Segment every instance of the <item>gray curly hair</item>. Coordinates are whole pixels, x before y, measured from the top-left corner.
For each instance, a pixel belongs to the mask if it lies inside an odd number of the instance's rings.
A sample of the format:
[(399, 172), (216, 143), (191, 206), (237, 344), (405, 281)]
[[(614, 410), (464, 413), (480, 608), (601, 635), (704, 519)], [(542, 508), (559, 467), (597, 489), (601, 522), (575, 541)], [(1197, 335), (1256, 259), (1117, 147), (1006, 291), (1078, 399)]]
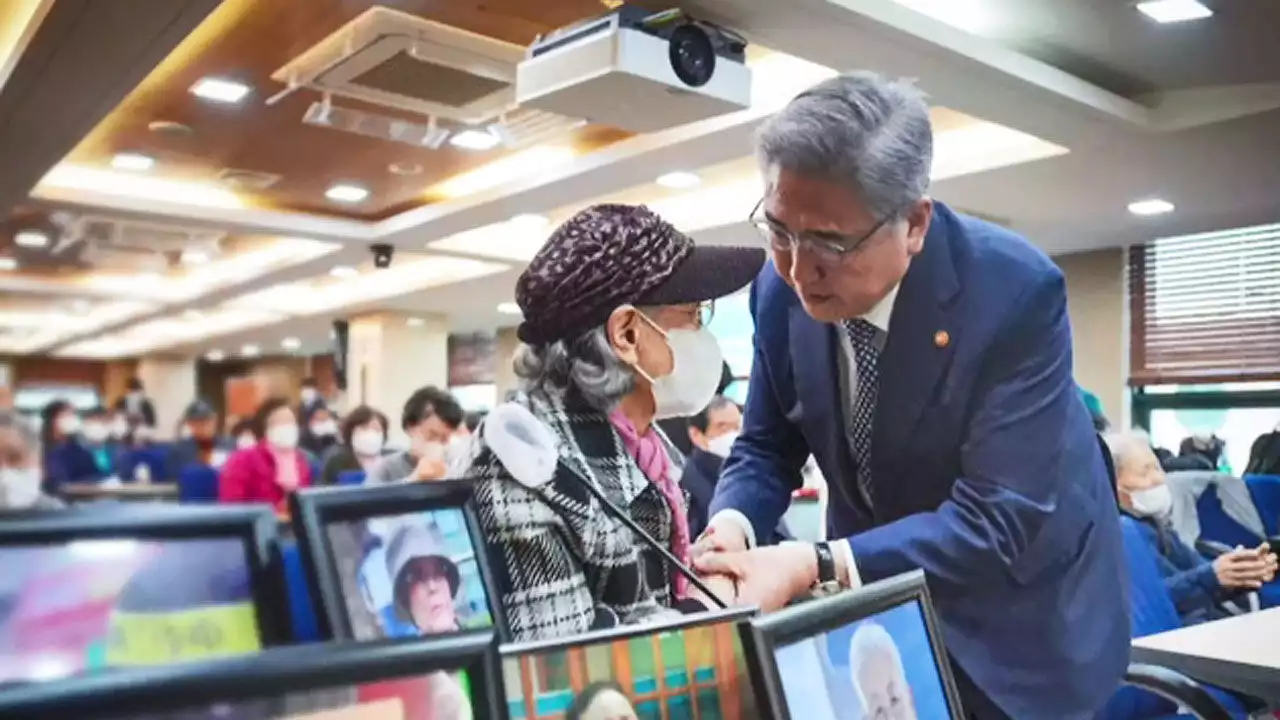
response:
[(598, 326), (568, 341), (563, 340), (543, 345), (522, 344), (516, 351), (513, 361), (513, 369), (525, 389), (538, 389), (559, 393), (575, 388), (589, 404), (603, 412), (609, 412), (635, 388), (635, 377), (633, 369), (618, 358), (608, 340), (604, 326)]

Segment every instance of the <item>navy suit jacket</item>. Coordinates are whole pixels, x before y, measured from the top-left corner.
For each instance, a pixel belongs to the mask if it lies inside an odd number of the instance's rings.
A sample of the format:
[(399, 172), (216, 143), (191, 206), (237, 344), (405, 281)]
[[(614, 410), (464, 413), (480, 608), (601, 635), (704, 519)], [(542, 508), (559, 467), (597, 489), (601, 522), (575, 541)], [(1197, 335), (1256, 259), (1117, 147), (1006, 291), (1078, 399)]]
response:
[(1047, 257), (1015, 234), (936, 204), (930, 229), (899, 290), (880, 362), (880, 383), (871, 454), (874, 510), (867, 507), (856, 487), (856, 465), (845, 436), (835, 326), (813, 320), (770, 263), (751, 288), (755, 352), (742, 432), (724, 468), (710, 512), (737, 509), (758, 529), (773, 527), (801, 482), (801, 467), (812, 452), (829, 484), (828, 538), (848, 538), (864, 584), (922, 567), (926, 572), (948, 648), (961, 673), (962, 696), (980, 718), (992, 701), (1008, 716), (1023, 718), (1089, 718), (1116, 689), (1128, 661), (1129, 627), (1126, 574), (1111, 482), (1086, 408), (1073, 381), (1071, 343), (1063, 276)]

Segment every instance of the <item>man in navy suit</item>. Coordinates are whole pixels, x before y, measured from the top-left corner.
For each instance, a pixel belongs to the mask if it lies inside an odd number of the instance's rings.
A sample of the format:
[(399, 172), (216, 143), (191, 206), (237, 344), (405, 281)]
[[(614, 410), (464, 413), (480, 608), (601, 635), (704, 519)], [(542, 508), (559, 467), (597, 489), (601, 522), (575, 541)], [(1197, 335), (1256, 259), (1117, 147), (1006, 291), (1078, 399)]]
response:
[[(975, 719), (1089, 718), (1113, 694), (1127, 664), (1129, 640), (1126, 583), (1116, 506), (1098, 438), (1075, 384), (1063, 276), (1052, 262), (1020, 236), (955, 212), (926, 196), (933, 152), (928, 105), (913, 86), (858, 72), (826, 81), (799, 96), (761, 128), (757, 147), (767, 191), (752, 218), (771, 246), (772, 258), (751, 289), (755, 352), (742, 431), (726, 463), (710, 511), (712, 520), (694, 550), (699, 571), (735, 577), (740, 601), (772, 610), (815, 588), (854, 587), (918, 568), (925, 570), (967, 710)], [(812, 453), (830, 487), (826, 543), (755, 547), (755, 533), (775, 526), (801, 482), (801, 468)]]

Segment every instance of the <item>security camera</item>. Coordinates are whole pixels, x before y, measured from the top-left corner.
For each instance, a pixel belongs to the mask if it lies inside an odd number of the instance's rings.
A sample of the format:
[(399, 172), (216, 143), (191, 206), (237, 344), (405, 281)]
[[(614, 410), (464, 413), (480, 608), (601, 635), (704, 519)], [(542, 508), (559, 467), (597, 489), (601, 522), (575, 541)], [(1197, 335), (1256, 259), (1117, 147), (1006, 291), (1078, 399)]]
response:
[(393, 245), (382, 243), (376, 243), (369, 246), (373, 255), (374, 267), (380, 269), (386, 269), (391, 266), (395, 249)]

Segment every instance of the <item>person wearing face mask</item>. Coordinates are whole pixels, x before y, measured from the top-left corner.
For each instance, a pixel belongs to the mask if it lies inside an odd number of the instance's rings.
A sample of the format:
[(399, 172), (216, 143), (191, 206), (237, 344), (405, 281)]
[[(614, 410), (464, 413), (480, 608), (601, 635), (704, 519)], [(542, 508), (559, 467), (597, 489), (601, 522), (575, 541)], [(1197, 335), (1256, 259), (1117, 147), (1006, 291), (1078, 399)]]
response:
[(157, 426), (157, 416), (152, 401), (146, 396), (142, 382), (139, 378), (135, 377), (129, 380), (126, 394), (117, 401), (112, 409), (118, 413), (123, 413), (127, 416), (135, 419), (135, 424), (141, 424), (151, 427)]
[(351, 411), (343, 421), (341, 431), (342, 443), (336, 447), (323, 464), (319, 485), (336, 485), (342, 472), (361, 471), (367, 473), (373, 469), (384, 455), (385, 443), (388, 421), (386, 416), (370, 406), (362, 405)]
[(327, 454), (340, 443), (340, 430), (336, 414), (325, 405), (320, 405), (312, 408), (310, 415), (306, 420), (305, 430), (302, 435), (299, 446), (313, 457), (322, 462), (327, 459)]
[(1222, 607), (1222, 603), (1243, 592), (1253, 591), (1274, 580), (1277, 570), (1277, 557), (1266, 542), (1255, 548), (1237, 548), (1209, 561), (1182, 540), (1169, 522), (1173, 507), (1173, 500), (1162, 468), (1145, 433), (1136, 430), (1109, 434), (1105, 439), (1111, 451), (1116, 472), (1117, 498), (1123, 512), (1138, 520), (1143, 535), (1156, 555), (1161, 575), (1184, 624), (1191, 624), (1227, 617), (1232, 614)]
[(306, 455), (298, 446), (300, 433), (297, 416), (288, 401), (282, 398), (272, 398), (263, 402), (255, 414), (252, 423), (254, 436), (262, 439), (252, 447), (236, 450), (228, 459), (219, 476), (219, 501), (226, 503), (269, 503), (279, 512), (287, 511), (287, 498), (296, 489), (310, 486), (312, 481), (310, 464)]
[(385, 456), (367, 475), (364, 483), (374, 485), (401, 482), (428, 481), (444, 479), (448, 473), (448, 445), (464, 418), (464, 410), (451, 393), (433, 386), (419, 388), (410, 396), (403, 407), (401, 419), (402, 428), (409, 438), (410, 446), (408, 450)]
[(0, 510), (10, 511), (34, 509), (55, 509), (63, 507), (61, 501), (44, 494), (42, 490), (42, 458), (40, 438), (28, 422), (11, 411), (0, 409)]
[(51, 419), (51, 424), (45, 426), (47, 448), (51, 448), (46, 458), (44, 487), (46, 492), (56, 495), (59, 487), (66, 483), (96, 483), (116, 476), (121, 458), (121, 448), (110, 442), (109, 414), (105, 408), (95, 407), (80, 417), (69, 403), (57, 401), (44, 411)]
[[(920, 568), (928, 576), (955, 663), (958, 691), (965, 707), (977, 720), (1091, 719), (1108, 700), (1127, 667), (1130, 644), (1122, 538), (1107, 461), (1072, 373), (1072, 339), (1064, 277), (1053, 261), (1024, 237), (946, 206), (929, 195), (934, 139), (929, 103), (913, 84), (867, 72), (846, 72), (802, 92), (761, 125), (755, 144), (765, 191), (748, 218), (772, 257), (750, 290), (754, 354), (742, 433), (723, 467), (705, 532), (693, 551), (697, 571), (738, 580), (739, 602), (771, 612), (799, 598), (856, 587)], [(776, 526), (802, 482), (802, 468), (812, 454), (828, 482), (825, 541), (755, 547), (761, 532)]]
[[(696, 246), (692, 240), (644, 206), (605, 204), (584, 209), (556, 229), (516, 282), (515, 295), (523, 316), (513, 368), (524, 389), (490, 414), (473, 446), (474, 457), (465, 475), (476, 478), (474, 497), (507, 618), (516, 641), (575, 635), (596, 627), (644, 622), (683, 610), (703, 611), (709, 602), (687, 587), (687, 582), (583, 487), (595, 485), (652, 538), (686, 559), (690, 536), (684, 499), (679, 483), (681, 456), (655, 423), (657, 419), (694, 415), (705, 407), (715, 394), (723, 361), (717, 341), (707, 328), (712, 301), (745, 287), (764, 262), (764, 252), (754, 248)], [(504, 423), (491, 424), (499, 412), (525, 417), (558, 447), (534, 477), (518, 455), (503, 449)], [(733, 597), (731, 582), (712, 589), (727, 602)]]
[(254, 447), (258, 442), (258, 438), (255, 433), (252, 418), (245, 418), (237, 421), (231, 425), (228, 435), (233, 441), (235, 450), (242, 450)]
[(298, 416), (304, 424), (309, 422), (313, 412), (319, 408), (326, 407), (326, 402), (320, 392), (317, 380), (313, 377), (306, 377), (301, 382), (299, 397)]
[[(735, 401), (717, 394), (703, 410), (689, 419), (686, 431), (691, 448), (679, 481), (689, 495), (688, 512), (691, 537), (697, 537), (705, 530), (708, 510), (723, 463), (742, 428), (742, 410)], [(765, 540), (767, 545), (792, 538), (781, 521), (773, 536)]]
[(219, 414), (212, 404), (204, 400), (195, 400), (185, 409), (182, 417), (183, 439), (173, 444), (166, 457), (165, 478), (176, 479), (186, 467), (203, 465), (219, 470), (235, 448), (234, 440), (218, 433), (219, 423)]

